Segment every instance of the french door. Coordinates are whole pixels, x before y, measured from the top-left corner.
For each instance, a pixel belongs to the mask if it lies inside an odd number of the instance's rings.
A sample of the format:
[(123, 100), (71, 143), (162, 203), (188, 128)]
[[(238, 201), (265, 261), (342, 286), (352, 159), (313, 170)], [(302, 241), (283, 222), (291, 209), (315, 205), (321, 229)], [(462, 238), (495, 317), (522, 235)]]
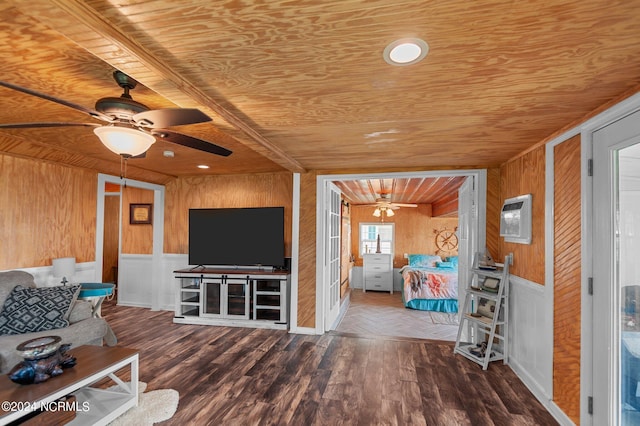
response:
[(328, 283), (328, 288), (325, 294), (326, 311), (325, 320), (325, 331), (331, 330), (337, 318), (340, 310), (340, 276), (341, 232), (341, 191), (334, 183), (327, 182), (327, 197), (328, 203), (326, 213), (326, 228), (327, 241), (325, 241), (325, 278), (324, 282)]
[(640, 425), (640, 112), (635, 112), (593, 133), (593, 273), (594, 283), (593, 316), (593, 425)]

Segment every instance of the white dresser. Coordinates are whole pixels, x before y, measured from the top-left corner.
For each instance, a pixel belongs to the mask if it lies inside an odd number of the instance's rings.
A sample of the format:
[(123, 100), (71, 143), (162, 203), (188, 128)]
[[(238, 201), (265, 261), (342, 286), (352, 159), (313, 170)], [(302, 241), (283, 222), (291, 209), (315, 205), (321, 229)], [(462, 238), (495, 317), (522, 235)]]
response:
[(388, 291), (393, 294), (393, 262), (393, 254), (363, 254), (363, 291), (372, 290)]

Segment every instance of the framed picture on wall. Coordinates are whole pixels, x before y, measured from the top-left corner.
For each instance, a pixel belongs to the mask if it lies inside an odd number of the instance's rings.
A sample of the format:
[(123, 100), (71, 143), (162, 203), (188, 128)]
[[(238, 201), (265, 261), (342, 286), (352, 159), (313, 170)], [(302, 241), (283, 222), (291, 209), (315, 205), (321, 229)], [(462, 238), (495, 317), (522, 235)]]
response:
[(152, 204), (130, 204), (130, 224), (152, 224)]

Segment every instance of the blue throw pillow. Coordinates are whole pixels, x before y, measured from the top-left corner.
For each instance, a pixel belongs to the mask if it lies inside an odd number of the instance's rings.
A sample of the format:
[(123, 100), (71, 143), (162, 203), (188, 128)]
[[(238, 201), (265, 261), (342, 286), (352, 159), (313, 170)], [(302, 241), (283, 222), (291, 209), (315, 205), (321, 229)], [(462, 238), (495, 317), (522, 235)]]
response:
[(457, 268), (458, 266), (458, 256), (450, 256), (445, 260), (448, 262), (452, 263), (453, 266), (451, 267)]
[(441, 257), (437, 255), (415, 254), (409, 254), (408, 257), (409, 262), (409, 266), (417, 268), (432, 268), (436, 267), (436, 263), (442, 261)]

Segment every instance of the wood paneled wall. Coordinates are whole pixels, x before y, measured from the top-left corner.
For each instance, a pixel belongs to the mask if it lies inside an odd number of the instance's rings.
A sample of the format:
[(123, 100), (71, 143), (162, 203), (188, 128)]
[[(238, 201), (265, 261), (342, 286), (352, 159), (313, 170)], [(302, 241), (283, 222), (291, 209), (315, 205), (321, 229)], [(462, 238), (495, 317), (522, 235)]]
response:
[(513, 266), (509, 269), (512, 274), (536, 283), (544, 284), (545, 261), (545, 236), (544, 232), (545, 214), (545, 146), (541, 146), (501, 166), (500, 173), (500, 207), (505, 199), (526, 194), (532, 194), (532, 244), (507, 243), (500, 237), (500, 253), (498, 258), (502, 260), (507, 253), (514, 253)]
[(581, 173), (581, 158), (580, 135), (554, 147), (554, 265), (554, 327), (553, 398), (555, 402), (574, 423), (580, 424), (580, 403), (581, 293), (581, 181), (578, 177)]
[(153, 254), (153, 224), (154, 220), (152, 215), (152, 224), (130, 224), (130, 204), (153, 204), (154, 200), (154, 194), (152, 190), (145, 189), (127, 186), (122, 188), (122, 216), (122, 254)]
[(292, 193), (293, 184), (292, 174), (287, 172), (263, 174), (239, 175), (204, 176), (181, 178), (174, 180), (166, 185), (165, 202), (165, 230), (164, 253), (188, 254), (188, 212), (190, 208), (213, 208), (274, 207), (285, 206), (285, 256), (291, 256)]
[(300, 216), (299, 239), (298, 314), (298, 326), (313, 328), (317, 325), (315, 324), (316, 306), (316, 202), (316, 173), (310, 172), (300, 175)]
[[(395, 223), (394, 267), (399, 268), (407, 264), (407, 259), (403, 258), (404, 253), (411, 254), (436, 254), (438, 249), (435, 243), (436, 236), (435, 231), (446, 228), (452, 231), (458, 226), (458, 219), (449, 217), (443, 218), (432, 217), (432, 206), (428, 204), (419, 204), (417, 208), (402, 208), (394, 211), (395, 215), (389, 218), (385, 218), (385, 223)], [(356, 257), (356, 266), (362, 266), (362, 257), (359, 248), (359, 223), (374, 222), (379, 223), (381, 219), (371, 216), (375, 207), (352, 206), (351, 228), (352, 236), (352, 252)], [(456, 251), (437, 253), (443, 257), (457, 255)]]
[(77, 262), (93, 261), (95, 257), (95, 244), (97, 177), (95, 172), (64, 166), (42, 161), (29, 160), (0, 154), (0, 270), (22, 267), (50, 266), (53, 258), (64, 257), (75, 257)]
[(500, 168), (487, 169), (487, 183), (486, 206), (486, 246), (492, 256), (499, 261), (502, 261), (504, 257), (501, 253), (500, 245), (501, 241), (499, 234), (500, 218), (500, 214), (502, 206), (502, 201), (500, 195)]
[(103, 282), (115, 282), (117, 279), (114, 268), (118, 266), (119, 233), (120, 211), (120, 195), (111, 195), (105, 196), (104, 211), (104, 228), (103, 251), (103, 267), (102, 278)]

